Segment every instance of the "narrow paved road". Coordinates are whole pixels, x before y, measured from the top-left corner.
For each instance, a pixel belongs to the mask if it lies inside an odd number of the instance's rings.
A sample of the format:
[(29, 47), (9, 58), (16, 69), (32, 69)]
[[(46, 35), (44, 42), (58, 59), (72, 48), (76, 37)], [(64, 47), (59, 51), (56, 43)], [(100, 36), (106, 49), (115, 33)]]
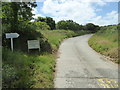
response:
[(82, 36), (77, 37), (66, 39), (68, 40), (64, 40), (59, 49), (59, 56), (57, 60), (56, 74), (54, 84), (55, 82), (55, 88), (117, 88), (118, 86), (118, 66), (110, 61), (105, 59), (104, 57), (96, 52), (88, 45), (88, 42), (89, 38), (93, 35), (84, 35)]

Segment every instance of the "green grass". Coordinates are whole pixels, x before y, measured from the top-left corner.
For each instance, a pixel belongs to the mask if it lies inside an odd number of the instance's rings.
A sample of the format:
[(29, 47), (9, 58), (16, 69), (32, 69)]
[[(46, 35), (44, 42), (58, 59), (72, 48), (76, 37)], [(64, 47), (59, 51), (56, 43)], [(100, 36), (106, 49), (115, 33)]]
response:
[(42, 87), (48, 88), (46, 87), (51, 88), (53, 88), (53, 81), (54, 77), (53, 72), (54, 74), (55, 60), (55, 56), (51, 54), (45, 53), (47, 54), (42, 55), (38, 56), (40, 55), (28, 55), (24, 53), (18, 51), (12, 52), (11, 51), (7, 49), (3, 49), (3, 74), (2, 72), (3, 76), (3, 88), (44, 88)]
[(106, 56), (110, 57), (113, 62), (118, 63), (119, 63), (118, 56), (118, 31), (117, 26), (108, 26), (106, 27), (102, 27), (100, 31), (95, 34), (90, 38), (89, 42), (88, 42), (90, 46), (98, 52)]
[(48, 41), (52, 48), (55, 52), (51, 54), (49, 53), (41, 53), (40, 55), (36, 54), (33, 55), (32, 53), (30, 54), (24, 53), (20, 51), (18, 51), (10, 52), (12, 51), (5, 48), (3, 48), (2, 58), (3, 60), (3, 74), (2, 72), (3, 78), (3, 88), (54, 88), (54, 81), (55, 64), (56, 64), (55, 61), (56, 57), (55, 54), (58, 49), (59, 46), (61, 42), (62, 41), (66, 38), (67, 38), (84, 34), (89, 33), (86, 31), (77, 31), (75, 32), (67, 30), (40, 30), (36, 32), (41, 32)]
[(57, 50), (61, 42), (62, 41), (64, 40), (62, 39), (69, 38), (74, 36), (78, 36), (90, 33), (89, 31), (74, 31), (76, 32), (69, 30), (41, 30), (40, 32), (47, 38), (53, 49), (53, 50)]
[(38, 60), (42, 60), (40, 61), (35, 64), (36, 68), (34, 69), (35, 71), (34, 75), (33, 75), (35, 82), (33, 86), (31, 87), (34, 88), (53, 88), (54, 86), (54, 80), (53, 82), (54, 78), (55, 66), (55, 56), (51, 54), (45, 54), (43, 55), (38, 57)]
[(73, 31), (65, 30), (41, 30), (40, 32), (47, 38), (53, 49), (53, 50), (57, 50), (59, 46), (61, 41), (66, 38), (72, 37), (75, 33)]

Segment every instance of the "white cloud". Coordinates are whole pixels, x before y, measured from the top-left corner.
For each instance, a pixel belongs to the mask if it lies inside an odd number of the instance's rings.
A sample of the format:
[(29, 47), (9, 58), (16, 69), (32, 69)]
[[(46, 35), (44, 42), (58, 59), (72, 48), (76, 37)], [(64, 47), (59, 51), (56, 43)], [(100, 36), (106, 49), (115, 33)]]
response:
[(95, 16), (97, 17), (93, 19), (90, 21), (94, 23), (102, 26), (105, 25), (117, 24), (118, 22), (118, 15), (117, 11), (113, 11), (111, 12), (106, 14), (105, 17), (99, 16)]
[(36, 14), (32, 17), (35, 18), (35, 19), (39, 17), (44, 17), (41, 13), (40, 15), (36, 8), (33, 8), (32, 11), (33, 14)]
[(36, 0), (36, 2), (44, 2), (46, 0)]
[[(107, 15), (103, 17), (101, 16), (97, 16), (97, 12), (101, 11), (101, 9), (96, 9), (93, 4), (95, 3), (96, 4), (102, 6), (107, 4), (108, 0), (47, 0), (45, 1), (44, 1), (42, 9), (43, 13), (48, 14), (50, 14), (55, 20), (57, 22), (61, 20), (67, 20), (69, 19), (74, 20), (74, 21), (79, 23), (80, 24), (85, 24), (91, 22), (93, 22), (95, 24), (104, 25), (113, 24), (117, 23), (118, 19), (117, 21), (117, 13), (116, 11), (112, 11), (112, 12), (105, 14)], [(116, 2), (119, 0), (109, 0), (112, 2)]]
[(68, 1), (64, 1), (64, 3), (59, 1), (59, 2), (56, 0), (55, 1), (51, 0), (46, 0), (48, 1), (44, 2), (44, 5), (42, 9), (45, 14), (51, 14), (54, 18), (57, 22), (58, 21), (63, 19), (67, 20), (65, 19), (72, 19), (78, 22), (81, 21), (88, 20), (96, 15), (96, 14), (92, 8), (91, 4), (84, 2), (78, 2), (77, 0), (75, 1), (70, 0)]
[(33, 14), (37, 14), (38, 12), (36, 8), (32, 8), (32, 12)]

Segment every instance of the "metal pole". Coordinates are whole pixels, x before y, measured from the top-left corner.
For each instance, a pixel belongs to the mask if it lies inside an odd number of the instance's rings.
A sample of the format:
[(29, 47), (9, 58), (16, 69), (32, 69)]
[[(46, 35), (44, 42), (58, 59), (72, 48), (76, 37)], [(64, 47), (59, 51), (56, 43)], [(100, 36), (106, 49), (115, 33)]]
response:
[(13, 52), (13, 38), (11, 38), (11, 49)]

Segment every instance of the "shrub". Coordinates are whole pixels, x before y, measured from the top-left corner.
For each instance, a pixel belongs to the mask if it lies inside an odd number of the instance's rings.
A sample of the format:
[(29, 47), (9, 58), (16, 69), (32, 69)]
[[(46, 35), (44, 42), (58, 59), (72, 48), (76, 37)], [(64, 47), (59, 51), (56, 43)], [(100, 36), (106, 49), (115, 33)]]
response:
[(94, 35), (90, 38), (89, 43), (90, 46), (98, 52), (104, 55), (108, 56), (113, 59), (114, 62), (119, 63), (118, 56), (118, 41), (119, 43), (118, 38), (118, 31), (117, 27), (119, 26), (116, 25), (113, 25), (109, 26), (101, 27), (100, 31), (99, 31)]
[(84, 26), (80, 25), (72, 20), (65, 20), (67, 21), (62, 20), (58, 22), (56, 26), (58, 30), (59, 29), (70, 30), (76, 31), (77, 30), (82, 30), (84, 28), (82, 27)]
[(37, 30), (49, 30), (50, 28), (49, 24), (48, 26), (46, 22), (42, 22), (38, 21), (40, 22), (36, 22), (32, 23), (37, 27)]
[[(18, 30), (15, 32), (18, 33), (20, 36), (19, 37), (14, 39), (14, 49), (17, 50), (21, 50), (25, 52), (29, 51), (26, 49), (28, 49), (27, 46), (27, 40), (40, 40), (40, 44), (42, 45), (41, 49), (42, 48), (46, 47), (44, 48), (50, 48), (49, 51), (50, 53), (52, 51), (50, 45), (49, 44), (42, 34), (36, 30), (37, 28), (34, 24), (27, 22), (22, 22), (24, 23), (20, 23), (19, 26)], [(9, 30), (9, 25), (7, 26), (6, 24), (4, 28), (3, 29), (2, 37), (3, 35), (2, 40), (3, 38), (2, 42), (3, 46), (9, 48), (10, 48), (10, 39), (6, 39), (5, 34), (6, 33), (12, 33), (10, 32), (15, 33), (13, 31)], [(42, 49), (43, 52), (48, 50), (46, 49)]]
[(2, 79), (2, 83), (3, 83), (2, 87), (5, 88), (26, 88), (24, 87), (29, 88), (31, 86), (32, 82), (33, 81), (30, 81), (31, 76), (30, 78), (30, 76), (32, 69), (30, 68), (33, 63), (32, 64), (33, 60), (32, 62), (31, 57), (28, 57), (24, 54), (20, 52), (11, 52), (11, 51), (7, 49), (3, 49), (3, 54), (2, 52), (3, 59), (2, 57), (3, 61), (2, 59), (3, 62), (2, 67), (3, 71), (2, 69), (2, 77), (3, 75)]
[(2, 52), (3, 57), (3, 61), (2, 68), (3, 66), (2, 73), (2, 87), (5, 88), (44, 88), (42, 87), (49, 88), (53, 88), (53, 83), (54, 79), (53, 75), (55, 66), (55, 56), (51, 54), (47, 53), (42, 53), (44, 54), (40, 56), (38, 55), (28, 55), (19, 51), (16, 51), (12, 52), (9, 50), (5, 48), (3, 48), (3, 54)]

